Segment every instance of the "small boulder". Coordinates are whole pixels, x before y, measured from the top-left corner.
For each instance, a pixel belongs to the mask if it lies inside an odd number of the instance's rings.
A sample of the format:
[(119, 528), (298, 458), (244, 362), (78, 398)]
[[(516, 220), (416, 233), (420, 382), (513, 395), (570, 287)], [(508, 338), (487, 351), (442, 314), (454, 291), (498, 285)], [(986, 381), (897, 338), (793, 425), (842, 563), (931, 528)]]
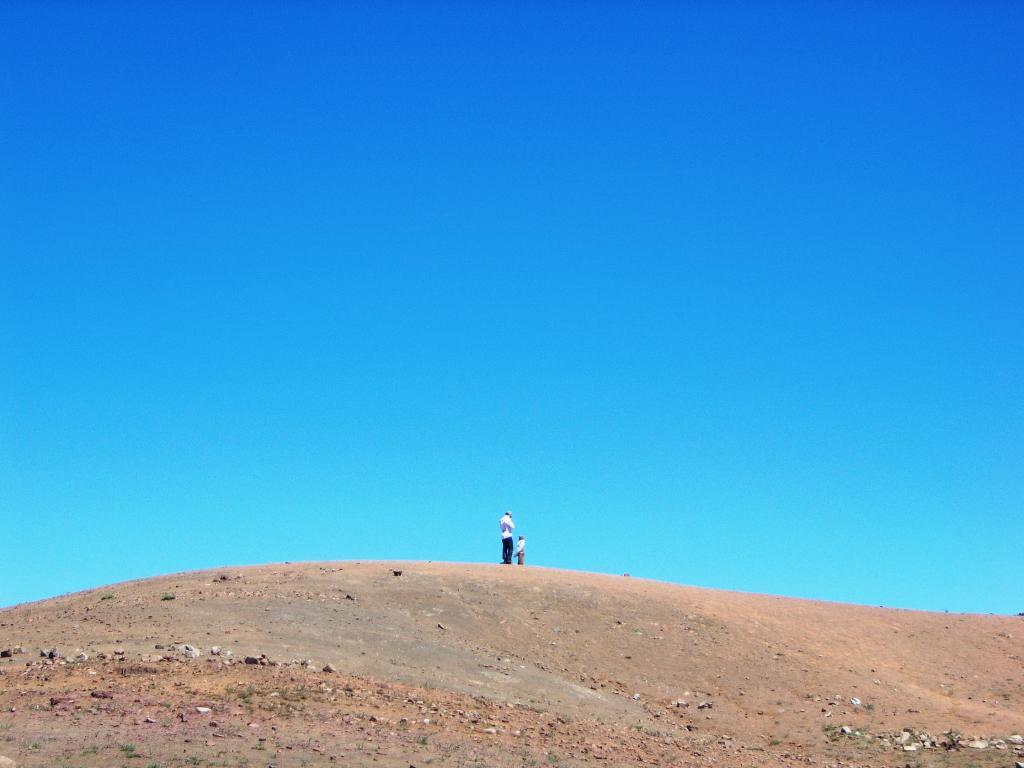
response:
[(256, 665), (260, 664), (260, 658), (253, 656), (246, 656), (244, 659), (244, 663), (248, 665)]
[(205, 706), (196, 706), (196, 712), (200, 714), (208, 714), (213, 710), (209, 707)]
[(222, 652), (222, 648), (219, 646), (212, 646), (210, 649), (210, 654), (215, 656), (219, 656)]
[(333, 664), (329, 663), (323, 667), (322, 671), (326, 673), (334, 673), (338, 670), (336, 668)]

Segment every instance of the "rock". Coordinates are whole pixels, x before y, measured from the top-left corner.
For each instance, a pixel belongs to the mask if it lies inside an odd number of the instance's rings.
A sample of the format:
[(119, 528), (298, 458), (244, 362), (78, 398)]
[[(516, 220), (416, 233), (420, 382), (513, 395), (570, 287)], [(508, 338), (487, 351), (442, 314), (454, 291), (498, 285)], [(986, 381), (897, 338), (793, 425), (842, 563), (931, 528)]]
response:
[(322, 671), (326, 673), (334, 673), (338, 670), (336, 668), (333, 664), (329, 663), (324, 666)]
[(75, 701), (75, 699), (71, 697), (54, 696), (49, 699), (51, 706), (72, 705)]
[(11, 658), (14, 654), (13, 649), (5, 649), (0, 651), (0, 658)]
[(447, 630), (447, 627), (444, 625), (440, 623), (438, 623), (437, 626), (438, 629), (443, 630)]
[(56, 659), (61, 658), (61, 654), (59, 652), (57, 648), (46, 648), (40, 650), (40, 657), (53, 660)]
[(976, 739), (967, 743), (966, 747), (967, 746), (974, 749), (985, 749), (989, 747), (989, 742), (985, 740), (981, 739)]
[(672, 702), (672, 706), (679, 708), (689, 708), (689, 701), (682, 699), (678, 699)]
[(634, 693), (632, 697), (633, 701), (638, 701), (641, 699), (641, 695), (638, 693)]
[(212, 711), (210, 707), (204, 706), (196, 706), (196, 712), (200, 714), (207, 714)]
[(395, 577), (399, 577), (402, 575), (403, 571), (401, 570), (392, 570), (392, 572)]
[(244, 663), (248, 665), (257, 665), (260, 663), (260, 659), (256, 657), (252, 656), (246, 656), (244, 659)]
[(494, 727), (489, 727), (484, 729), (484, 732), (493, 735), (497, 733), (497, 729)]
[(1015, 745), (1020, 745), (1024, 744), (1024, 738), (1019, 734), (1015, 734), (1008, 737), (1006, 740)]
[(110, 691), (95, 690), (90, 693), (91, 697), (99, 699), (113, 699), (113, 695)]
[(17, 768), (17, 763), (12, 759), (5, 756), (0, 755), (0, 768)]
[(83, 651), (79, 651), (74, 657), (75, 661), (83, 662), (88, 660), (89, 656)]
[(913, 744), (906, 744), (901, 748), (905, 751), (909, 752), (918, 750), (918, 746)]
[(840, 732), (844, 735), (849, 735), (853, 734), (853, 729), (849, 726), (843, 726), (840, 728)]
[[(1024, 768), (1024, 762), (1019, 761), (1015, 761), (1014, 768)], [(0, 768), (2, 768), (3, 764), (4, 763), (0, 762)]]
[(858, 697), (854, 697), (850, 699), (850, 702), (853, 707), (858, 708), (861, 706), (861, 701)]
[(210, 649), (210, 654), (215, 656), (219, 656), (222, 652), (222, 648), (219, 646), (212, 646)]
[(713, 701), (703, 701), (698, 704), (697, 708), (700, 710), (713, 708)]

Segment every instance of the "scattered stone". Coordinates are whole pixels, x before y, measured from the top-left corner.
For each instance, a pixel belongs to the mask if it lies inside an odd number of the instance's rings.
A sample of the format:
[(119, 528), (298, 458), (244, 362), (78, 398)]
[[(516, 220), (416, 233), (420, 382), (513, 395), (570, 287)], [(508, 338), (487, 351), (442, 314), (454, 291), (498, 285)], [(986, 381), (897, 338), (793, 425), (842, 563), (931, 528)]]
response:
[(61, 654), (59, 652), (57, 648), (47, 648), (40, 650), (40, 657), (53, 660), (61, 658)]
[(256, 657), (252, 656), (246, 656), (244, 659), (244, 663), (248, 665), (256, 665), (260, 664), (260, 659)]
[(204, 706), (196, 706), (196, 712), (200, 714), (207, 714), (212, 711), (210, 707)]
[(707, 701), (703, 701), (698, 704), (697, 708), (700, 710), (709, 709), (713, 708), (713, 702), (709, 700)]
[(678, 699), (672, 702), (672, 706), (679, 708), (689, 708), (689, 701), (682, 699)]
[(90, 656), (83, 651), (79, 651), (74, 658), (76, 661), (83, 662), (88, 660)]
[(438, 623), (437, 626), (438, 629), (443, 630), (447, 630), (447, 627), (444, 625), (440, 623)]
[(918, 750), (918, 746), (913, 744), (906, 744), (901, 748), (905, 751), (910, 752)]
[(345, 599), (351, 601), (355, 601), (355, 597), (354, 597), (350, 594), (346, 594), (345, 597)]
[(399, 577), (402, 575), (403, 571), (401, 570), (392, 570), (392, 572), (395, 577)]
[(151, 717), (146, 717), (143, 722), (149, 724), (154, 724), (158, 722), (153, 718)]
[(222, 648), (219, 646), (212, 646), (210, 649), (210, 654), (215, 656), (219, 656), (222, 652)]
[(71, 697), (61, 696), (54, 696), (50, 698), (50, 705), (53, 706), (70, 705), (74, 703), (75, 699)]
[(634, 693), (632, 697), (633, 701), (638, 701), (642, 698), (641, 697), (640, 693)]
[(323, 667), (322, 671), (326, 673), (334, 673), (338, 670), (336, 668), (333, 664), (329, 663)]
[(986, 740), (980, 739), (976, 739), (967, 743), (967, 746), (974, 749), (987, 749), (990, 743)]
[(489, 727), (484, 729), (484, 732), (492, 735), (497, 734), (497, 729), (494, 727)]
[(1019, 734), (1015, 734), (1008, 737), (1006, 740), (1015, 745), (1024, 745), (1024, 738)]
[(113, 694), (108, 691), (97, 690), (91, 692), (90, 695), (91, 697), (99, 699), (113, 699)]
[(858, 697), (854, 697), (850, 699), (850, 702), (853, 707), (857, 708), (861, 707), (861, 701)]
[(840, 729), (840, 733), (844, 735), (853, 735), (853, 729), (849, 726), (842, 726)]
[(5, 649), (0, 651), (0, 658), (11, 658), (14, 654), (13, 649)]

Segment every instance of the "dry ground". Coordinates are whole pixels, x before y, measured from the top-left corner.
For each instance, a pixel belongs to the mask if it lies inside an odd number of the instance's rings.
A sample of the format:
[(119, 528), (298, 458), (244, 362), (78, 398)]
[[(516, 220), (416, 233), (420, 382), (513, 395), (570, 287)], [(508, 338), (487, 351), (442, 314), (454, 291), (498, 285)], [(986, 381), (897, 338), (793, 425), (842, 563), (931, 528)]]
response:
[[(1008, 766), (1023, 758), (1007, 737), (1024, 732), (1024, 618), (911, 612), (712, 591), (634, 579), (534, 568), (428, 563), (345, 562), (229, 568), (126, 583), (0, 611), (0, 648), (25, 651), (0, 660), (0, 754), (26, 766), (279, 766), (379, 765), (384, 766), (707, 766)], [(961, 733), (960, 747), (920, 746), (920, 732), (942, 741), (944, 731)], [(895, 739), (905, 728), (919, 749), (906, 752)], [(54, 646), (65, 659), (43, 660), (38, 651)], [(202, 655), (189, 660), (179, 646), (194, 645)], [(985, 750), (965, 746), (975, 738), (990, 742)], [(265, 657), (262, 664), (245, 664), (245, 656)]]

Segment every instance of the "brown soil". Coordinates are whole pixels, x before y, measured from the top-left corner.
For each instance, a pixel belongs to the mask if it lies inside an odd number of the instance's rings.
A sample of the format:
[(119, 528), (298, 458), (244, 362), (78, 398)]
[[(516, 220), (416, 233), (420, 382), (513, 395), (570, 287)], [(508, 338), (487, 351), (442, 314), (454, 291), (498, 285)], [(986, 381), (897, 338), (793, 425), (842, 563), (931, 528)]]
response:
[[(1024, 619), (881, 609), (706, 590), (635, 579), (534, 568), (428, 563), (345, 562), (230, 568), (126, 583), (0, 611), (0, 649), (25, 649), (0, 661), (0, 754), (26, 766), (309, 766), (358, 765), (402, 766), (709, 765), (1012, 766), (1021, 748), (1001, 740), (1024, 731)], [(919, 734), (928, 732), (940, 743), (950, 729), (963, 735), (959, 747), (924, 747)], [(917, 751), (905, 751), (895, 738), (906, 728)], [(54, 646), (64, 658), (44, 661), (38, 651)], [(187, 643), (202, 651), (190, 660), (177, 647)], [(965, 746), (974, 738), (990, 741), (986, 750)], [(209, 654), (215, 645), (231, 656)]]

